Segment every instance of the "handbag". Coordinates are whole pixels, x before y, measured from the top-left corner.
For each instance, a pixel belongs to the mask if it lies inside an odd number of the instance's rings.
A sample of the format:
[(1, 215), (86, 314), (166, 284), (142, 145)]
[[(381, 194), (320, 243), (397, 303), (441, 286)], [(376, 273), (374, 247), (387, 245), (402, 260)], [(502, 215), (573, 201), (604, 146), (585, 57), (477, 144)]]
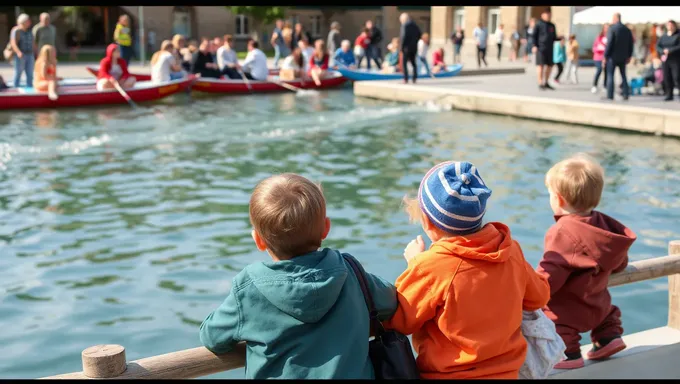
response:
[(420, 379), (420, 377), (411, 345), (407, 337), (397, 331), (391, 330), (385, 330), (378, 318), (378, 313), (374, 305), (373, 299), (367, 284), (363, 267), (352, 257), (348, 255), (342, 255), (349, 264), (358, 280), (364, 297), (369, 314), (369, 321), (371, 332), (374, 336), (373, 340), (369, 341), (369, 357), (374, 368), (376, 379), (386, 380), (399, 379)]
[(3, 51), (3, 55), (6, 61), (8, 61), (13, 57), (14, 53), (14, 52), (11, 46), (11, 43), (8, 43), (6, 47)]
[(525, 362), (520, 369), (519, 379), (546, 379), (549, 375), (555, 365), (565, 358), (564, 352), (566, 347), (561, 337), (556, 331), (554, 323), (541, 310), (535, 311), (523, 311), (523, 318), (521, 326), (521, 331), (527, 342), (528, 346)]

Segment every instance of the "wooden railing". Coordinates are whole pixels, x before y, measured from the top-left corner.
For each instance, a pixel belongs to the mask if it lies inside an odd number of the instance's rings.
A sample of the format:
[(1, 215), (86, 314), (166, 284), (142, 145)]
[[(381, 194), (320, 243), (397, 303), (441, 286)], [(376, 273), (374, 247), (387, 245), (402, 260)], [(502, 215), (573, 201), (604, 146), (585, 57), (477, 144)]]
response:
[[(186, 379), (195, 378), (243, 367), (245, 363), (245, 343), (239, 343), (233, 351), (222, 355), (216, 355), (203, 347), (194, 348), (146, 358), (126, 363), (124, 347), (117, 345), (99, 345), (85, 349), (82, 354), (83, 371), (52, 376), (43, 379), (87, 379), (104, 378), (127, 379)], [(669, 275), (669, 307), (668, 326), (680, 330), (680, 240), (669, 242), (669, 256), (633, 262), (622, 272), (611, 276), (608, 285), (612, 287), (661, 277)]]

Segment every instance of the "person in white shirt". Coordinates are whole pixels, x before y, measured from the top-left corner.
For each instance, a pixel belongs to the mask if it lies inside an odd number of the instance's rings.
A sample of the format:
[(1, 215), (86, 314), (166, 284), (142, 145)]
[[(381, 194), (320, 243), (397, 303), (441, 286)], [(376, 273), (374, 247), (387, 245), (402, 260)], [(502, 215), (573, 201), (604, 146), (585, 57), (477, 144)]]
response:
[[(427, 60), (427, 56), (429, 48), (429, 42), (430, 42), (428, 33), (424, 33), (418, 42), (417, 47), (417, 55), (419, 63), (424, 67), (429, 77), (431, 75), (429, 66)], [(418, 72), (421, 72), (419, 68)]]
[(232, 48), (233, 39), (232, 35), (228, 34), (224, 36), (224, 45), (217, 49), (216, 55), (218, 67), (221, 73), (231, 79), (240, 79), (241, 77), (238, 71), (240, 67), (238, 63), (237, 54)]
[(500, 63), (501, 57), (502, 47), (504, 38), (504, 34), (503, 30), (504, 26), (503, 24), (500, 24), (494, 33), (494, 35), (497, 45), (498, 50), (497, 53), (497, 59)]
[(299, 78), (303, 78), (305, 73), (303, 71), (305, 65), (304, 60), (301, 49), (298, 47), (296, 47), (291, 54), (284, 59), (279, 75), (280, 80), (286, 81), (290, 81)]
[(267, 80), (268, 72), (266, 55), (259, 49), (259, 45), (257, 41), (250, 39), (247, 45), (248, 53), (242, 66), (245, 77), (251, 80), (258, 80), (263, 81)]
[(151, 79), (152, 83), (159, 83), (171, 81), (174, 73), (181, 73), (182, 69), (181, 65), (177, 63), (173, 54), (174, 47), (169, 39), (162, 42), (160, 50), (153, 55), (150, 62), (151, 66)]
[(303, 56), (304, 66), (304, 72), (306, 73), (309, 71), (310, 67), (309, 65), (310, 59), (314, 52), (314, 48), (309, 45), (305, 39), (298, 41), (298, 46), (301, 50)]

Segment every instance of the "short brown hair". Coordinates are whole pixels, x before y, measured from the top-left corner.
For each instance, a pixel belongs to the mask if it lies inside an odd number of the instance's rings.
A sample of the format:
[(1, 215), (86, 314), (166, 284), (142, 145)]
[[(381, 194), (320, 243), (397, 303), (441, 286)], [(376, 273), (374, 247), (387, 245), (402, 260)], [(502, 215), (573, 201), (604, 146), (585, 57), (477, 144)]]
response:
[(555, 164), (547, 173), (545, 182), (548, 187), (563, 197), (567, 204), (580, 212), (585, 212), (596, 208), (600, 201), (604, 185), (604, 170), (596, 161), (586, 154), (578, 154)]
[(317, 250), (321, 245), (325, 231), (326, 203), (320, 186), (299, 175), (291, 173), (286, 173), (265, 178), (256, 186), (250, 199), (249, 210), (250, 221), (255, 230), (262, 238), (271, 252), (280, 258), (287, 259), (302, 255)]
[(232, 35), (230, 34), (225, 34), (223, 37), (224, 41), (225, 41), (229, 43), (231, 43), (233, 39)]

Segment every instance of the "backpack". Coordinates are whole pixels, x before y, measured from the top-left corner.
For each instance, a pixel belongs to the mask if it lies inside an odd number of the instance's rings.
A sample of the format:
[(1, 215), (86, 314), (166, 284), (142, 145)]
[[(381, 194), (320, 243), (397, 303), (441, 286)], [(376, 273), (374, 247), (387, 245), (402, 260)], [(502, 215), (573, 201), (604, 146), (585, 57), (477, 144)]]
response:
[(521, 331), (527, 342), (528, 346), (525, 362), (520, 369), (519, 376), (520, 379), (546, 379), (555, 365), (565, 358), (564, 351), (567, 349), (561, 337), (556, 331), (554, 323), (540, 309), (535, 311), (523, 311), (523, 318), (521, 326)]

